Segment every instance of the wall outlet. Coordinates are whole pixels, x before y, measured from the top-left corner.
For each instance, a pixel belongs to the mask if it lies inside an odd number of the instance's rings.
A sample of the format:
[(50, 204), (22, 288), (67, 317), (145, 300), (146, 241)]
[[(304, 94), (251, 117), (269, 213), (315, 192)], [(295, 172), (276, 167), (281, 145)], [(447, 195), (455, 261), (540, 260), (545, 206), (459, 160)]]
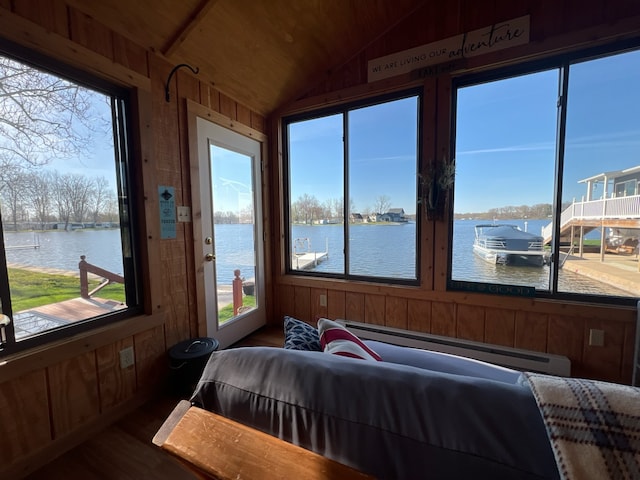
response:
[(178, 206), (177, 209), (178, 222), (191, 222), (192, 218), (191, 217), (191, 211), (190, 207), (186, 206)]
[(604, 332), (603, 330), (595, 329), (590, 329), (589, 332), (589, 345), (592, 346), (604, 346)]
[(319, 302), (320, 306), (325, 307), (327, 306), (327, 298), (326, 294), (320, 294), (319, 297)]
[(128, 347), (123, 349), (119, 351), (120, 359), (120, 363), (121, 369), (125, 369), (130, 367), (134, 365), (135, 361), (134, 355), (134, 351), (133, 347)]

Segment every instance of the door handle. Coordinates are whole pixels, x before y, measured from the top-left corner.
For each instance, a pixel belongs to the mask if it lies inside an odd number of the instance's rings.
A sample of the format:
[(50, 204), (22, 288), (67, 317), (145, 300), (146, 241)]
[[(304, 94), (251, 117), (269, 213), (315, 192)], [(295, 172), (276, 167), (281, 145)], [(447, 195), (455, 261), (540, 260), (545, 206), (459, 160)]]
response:
[(215, 260), (215, 256), (211, 253), (207, 253), (205, 256), (205, 260), (209, 262)]
[(4, 314), (0, 314), (0, 346), (5, 344), (7, 341), (7, 336), (5, 331), (5, 327), (7, 327), (11, 322), (11, 318)]

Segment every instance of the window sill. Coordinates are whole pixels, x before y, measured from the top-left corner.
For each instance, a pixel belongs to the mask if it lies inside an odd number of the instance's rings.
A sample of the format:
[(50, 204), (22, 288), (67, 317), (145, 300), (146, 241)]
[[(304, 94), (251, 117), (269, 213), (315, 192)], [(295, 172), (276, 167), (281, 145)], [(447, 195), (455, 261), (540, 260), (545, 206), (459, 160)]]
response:
[(71, 336), (67, 338), (36, 347), (0, 358), (0, 383), (22, 376), (36, 370), (47, 367), (53, 364), (91, 351), (119, 340), (164, 324), (164, 313), (158, 313), (151, 315), (142, 315), (126, 319), (109, 325)]

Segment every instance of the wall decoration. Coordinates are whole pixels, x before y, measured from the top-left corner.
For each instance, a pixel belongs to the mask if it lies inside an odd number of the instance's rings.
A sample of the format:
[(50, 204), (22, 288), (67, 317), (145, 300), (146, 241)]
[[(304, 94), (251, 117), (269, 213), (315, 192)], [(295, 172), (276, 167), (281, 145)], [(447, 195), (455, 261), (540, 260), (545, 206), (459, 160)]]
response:
[(160, 186), (158, 188), (160, 223), (160, 227), (161, 239), (176, 239), (176, 212), (174, 187)]
[(453, 187), (455, 176), (455, 161), (447, 161), (445, 156), (441, 162), (435, 165), (431, 162), (423, 174), (419, 174), (420, 196), (419, 203), (423, 205), (427, 220), (443, 220), (449, 192)]
[(428, 44), (368, 61), (368, 82), (372, 82), (411, 72), (428, 66), (477, 56), (515, 46), (529, 43), (530, 27), (530, 16), (526, 15), (507, 21), (496, 23), (490, 26)]

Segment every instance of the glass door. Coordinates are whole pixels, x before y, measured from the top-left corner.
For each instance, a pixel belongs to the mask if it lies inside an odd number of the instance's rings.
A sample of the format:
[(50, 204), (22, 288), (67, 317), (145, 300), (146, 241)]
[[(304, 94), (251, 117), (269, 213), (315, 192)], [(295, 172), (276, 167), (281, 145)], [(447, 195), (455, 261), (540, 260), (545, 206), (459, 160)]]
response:
[(202, 272), (203, 294), (206, 315), (207, 335), (216, 338), (223, 348), (235, 342), (265, 324), (264, 301), (264, 281), (262, 267), (262, 233), (260, 201), (260, 183), (261, 143), (255, 140), (197, 117), (200, 206), (194, 205), (195, 211), (201, 210), (202, 215), (194, 215), (195, 221), (196, 242), (200, 247), (197, 254), (198, 271)]

